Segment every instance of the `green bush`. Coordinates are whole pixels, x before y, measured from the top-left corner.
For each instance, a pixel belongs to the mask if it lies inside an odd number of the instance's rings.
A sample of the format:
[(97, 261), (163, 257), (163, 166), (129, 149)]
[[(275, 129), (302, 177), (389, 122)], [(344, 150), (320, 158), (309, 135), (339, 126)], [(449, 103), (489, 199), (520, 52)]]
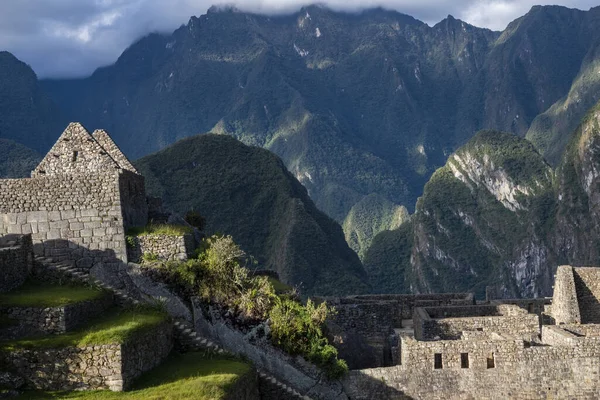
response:
[(137, 236), (156, 235), (177, 236), (181, 236), (185, 234), (192, 233), (193, 229), (188, 226), (184, 225), (160, 224), (150, 224), (143, 227), (134, 227), (130, 228), (126, 231), (127, 236)]
[(146, 262), (146, 263), (158, 261), (158, 257), (157, 255), (153, 253), (147, 252), (148, 253), (144, 253), (141, 258), (142, 258), (142, 262)]
[(272, 343), (290, 354), (303, 356), (323, 369), (329, 378), (340, 378), (348, 369), (346, 363), (337, 358), (337, 350), (329, 344), (323, 331), (327, 316), (331, 311), (324, 302), (316, 306), (310, 299), (305, 306), (291, 296), (278, 296), (269, 278), (264, 276), (251, 277), (247, 269), (243, 267), (246, 257), (245, 253), (238, 247), (230, 236), (212, 236), (204, 241), (202, 245), (203, 251), (198, 258), (182, 262), (166, 262), (159, 265), (158, 270), (168, 282), (175, 285), (186, 293), (197, 294), (207, 303), (215, 303), (231, 311), (243, 320), (252, 322), (270, 320), (271, 336)]

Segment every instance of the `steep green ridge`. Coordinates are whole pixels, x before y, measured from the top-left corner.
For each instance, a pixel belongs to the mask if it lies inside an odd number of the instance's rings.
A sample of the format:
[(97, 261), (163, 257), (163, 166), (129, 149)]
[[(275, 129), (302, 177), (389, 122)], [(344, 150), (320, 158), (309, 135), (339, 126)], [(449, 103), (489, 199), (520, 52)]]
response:
[[(46, 151), (51, 145), (58, 132), (66, 125), (61, 117), (58, 109), (40, 86), (36, 75), (29, 66), (15, 58), (11, 53), (0, 51), (0, 138), (14, 141), (39, 152)], [(13, 146), (10, 141), (1, 141), (0, 146), (0, 160), (2, 164), (2, 169), (7, 162), (3, 153), (8, 146)], [(14, 170), (19, 173), (19, 165), (13, 165)], [(28, 152), (23, 149), (16, 149), (24, 153)], [(15, 163), (14, 158), (11, 163)]]
[(403, 206), (399, 206), (392, 203), (384, 197), (374, 194), (366, 196), (353, 206), (344, 221), (343, 226), (346, 240), (351, 248), (362, 258), (365, 252), (370, 245), (372, 240), (379, 232), (396, 229), (409, 218), (408, 210)]
[[(450, 17), (432, 27), (398, 12), (375, 9), (353, 14), (335, 12), (319, 6), (310, 6), (288, 16), (262, 16), (222, 8), (192, 19), (172, 34), (151, 34), (141, 39), (125, 51), (113, 66), (99, 69), (88, 79), (42, 82), (44, 86), (71, 120), (80, 120), (90, 128), (107, 128), (126, 153), (134, 158), (156, 151), (181, 138), (203, 132), (228, 133), (250, 144), (270, 149), (282, 158), (289, 170), (305, 185), (317, 206), (340, 223), (355, 219), (352, 208), (373, 192), (395, 206), (403, 205), (411, 210), (433, 172), (445, 163), (449, 155), (481, 129), (498, 129), (524, 136), (535, 118), (575, 90), (581, 98), (596, 98), (599, 89), (581, 78), (597, 61), (599, 7), (586, 12), (559, 7), (535, 7), (501, 33), (477, 28)], [(580, 113), (562, 113), (550, 130), (534, 128), (531, 132), (544, 154), (554, 152), (560, 157), (562, 141), (581, 117)], [(360, 253), (368, 242), (369, 234), (352, 244)], [(359, 225), (385, 229), (374, 213), (371, 223)], [(357, 235), (353, 223), (347, 223), (346, 236)]]
[(553, 275), (558, 264), (584, 265), (600, 265), (600, 158), (597, 150), (600, 145), (600, 103), (591, 109), (573, 135), (557, 169), (553, 171), (528, 141), (509, 134), (489, 131), (481, 132), (451, 157), (446, 165), (435, 173), (427, 184), (410, 221), (394, 231), (378, 235), (367, 252), (364, 263), (375, 292), (436, 292), (471, 290), (483, 297), (486, 286), (493, 286), (503, 297), (547, 296), (552, 294)]
[(206, 227), (209, 234), (219, 232), (232, 235), (235, 241), (248, 253), (256, 257), (260, 265), (277, 271), (282, 281), (288, 284), (299, 285), (305, 294), (330, 294), (363, 292), (367, 290), (366, 275), (358, 258), (345, 242), (342, 230), (338, 224), (315, 207), (306, 190), (288, 171), (282, 161), (267, 150), (245, 145), (230, 136), (222, 135), (201, 135), (182, 140), (157, 153), (139, 160), (136, 165), (145, 177), (149, 193), (162, 197), (169, 208), (182, 214), (192, 209), (206, 217)]
[(9, 139), (0, 139), (0, 178), (20, 178), (29, 177), (31, 172), (41, 160), (40, 154), (33, 150), (21, 144), (15, 142)]

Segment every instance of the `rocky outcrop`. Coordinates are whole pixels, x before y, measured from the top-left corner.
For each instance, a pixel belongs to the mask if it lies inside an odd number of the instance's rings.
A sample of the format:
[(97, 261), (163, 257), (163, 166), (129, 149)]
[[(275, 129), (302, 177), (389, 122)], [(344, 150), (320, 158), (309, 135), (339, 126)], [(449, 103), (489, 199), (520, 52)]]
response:
[[(365, 258), (365, 265), (374, 287), (385, 284), (391, 279), (401, 283), (396, 291), (435, 292), (474, 291), (482, 299), (487, 286), (493, 286), (501, 298), (551, 296), (553, 275), (559, 264), (586, 265), (600, 265), (600, 104), (591, 111), (575, 133), (559, 167), (554, 171), (528, 141), (508, 134), (490, 131), (481, 132), (449, 158), (448, 163), (434, 174), (426, 186), (410, 222), (397, 231), (376, 237)], [(386, 254), (394, 255), (397, 259), (390, 259)]]

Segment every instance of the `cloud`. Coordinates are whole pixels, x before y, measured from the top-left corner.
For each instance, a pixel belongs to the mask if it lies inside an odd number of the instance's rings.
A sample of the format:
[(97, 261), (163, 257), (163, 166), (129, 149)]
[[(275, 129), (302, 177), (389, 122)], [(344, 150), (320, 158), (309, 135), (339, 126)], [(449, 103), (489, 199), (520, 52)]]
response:
[[(212, 4), (232, 4), (231, 0), (22, 0), (15, 1), (0, 0), (0, 50), (8, 50), (24, 61), (30, 64), (40, 77), (75, 77), (89, 75), (97, 67), (113, 63), (126, 47), (142, 36), (153, 31), (170, 32), (188, 21), (190, 16), (204, 14)], [(431, 25), (441, 20), (449, 14), (477, 26), (498, 30), (504, 29), (509, 22), (524, 14), (535, 4), (560, 4), (568, 7), (587, 9), (595, 5), (595, 0), (553, 0), (549, 1), (531, 0), (325, 0), (325, 4), (336, 10), (353, 11), (371, 7), (381, 6), (411, 15)], [(312, 2), (300, 0), (239, 0), (234, 4), (242, 10), (269, 14), (291, 13)]]

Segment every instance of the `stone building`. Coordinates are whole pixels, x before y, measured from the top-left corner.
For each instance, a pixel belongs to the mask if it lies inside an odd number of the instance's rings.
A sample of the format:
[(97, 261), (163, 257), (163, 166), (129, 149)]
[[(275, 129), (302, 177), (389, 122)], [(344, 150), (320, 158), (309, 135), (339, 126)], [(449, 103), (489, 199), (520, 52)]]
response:
[(0, 180), (0, 235), (11, 234), (31, 234), (35, 254), (53, 258), (58, 261), (70, 260), (79, 267), (89, 268), (98, 263), (127, 262), (125, 235), (126, 229), (133, 226), (143, 226), (147, 224), (148, 216), (144, 179), (123, 154), (105, 131), (99, 129), (91, 134), (79, 123), (70, 123), (56, 143), (32, 173), (30, 178)]
[[(600, 268), (581, 268), (562, 266), (557, 269), (553, 298), (537, 299), (500, 300), (452, 304), (448, 300), (452, 295), (431, 295), (439, 304), (417, 300), (424, 295), (415, 295), (411, 307), (406, 307), (408, 295), (396, 296), (373, 296), (338, 299), (336, 307), (342, 307), (336, 316), (336, 324), (352, 332), (354, 326), (369, 327), (359, 331), (368, 343), (375, 343), (383, 337), (374, 332), (379, 328), (385, 333), (385, 345), (373, 346), (374, 351), (388, 352), (379, 359), (392, 361), (378, 367), (352, 370), (344, 382), (345, 393), (353, 400), (378, 398), (385, 399), (598, 399), (600, 391)], [(386, 307), (366, 307), (365, 303), (388, 302), (403, 299), (393, 318)], [(353, 304), (369, 313), (349, 313), (345, 310)], [(363, 321), (388, 321), (377, 326)], [(412, 315), (397, 312), (402, 308), (411, 310)]]

